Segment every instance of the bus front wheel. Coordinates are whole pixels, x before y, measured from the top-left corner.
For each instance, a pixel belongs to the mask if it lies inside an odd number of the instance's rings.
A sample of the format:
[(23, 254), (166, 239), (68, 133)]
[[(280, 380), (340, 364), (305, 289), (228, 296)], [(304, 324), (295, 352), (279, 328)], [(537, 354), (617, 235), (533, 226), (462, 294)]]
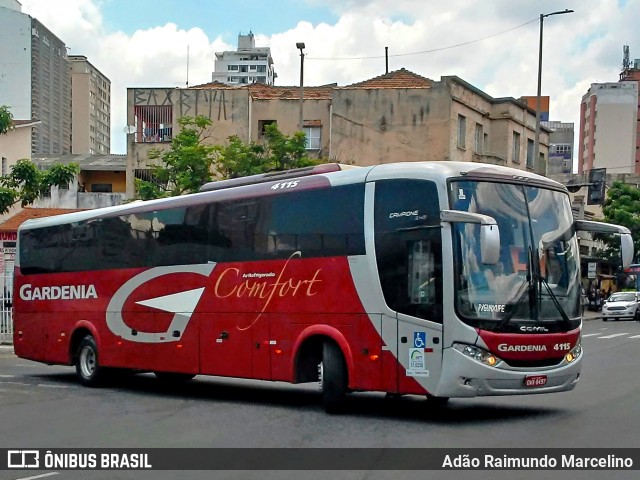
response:
[(323, 354), (322, 361), (320, 365), (320, 381), (322, 392), (323, 405), (326, 413), (339, 413), (343, 406), (347, 391), (348, 383), (348, 375), (345, 361), (341, 351), (337, 344), (327, 340), (323, 345)]
[(99, 386), (104, 377), (104, 368), (99, 365), (98, 351), (95, 340), (91, 335), (86, 335), (80, 342), (78, 346), (76, 358), (76, 371), (82, 385), (92, 387)]

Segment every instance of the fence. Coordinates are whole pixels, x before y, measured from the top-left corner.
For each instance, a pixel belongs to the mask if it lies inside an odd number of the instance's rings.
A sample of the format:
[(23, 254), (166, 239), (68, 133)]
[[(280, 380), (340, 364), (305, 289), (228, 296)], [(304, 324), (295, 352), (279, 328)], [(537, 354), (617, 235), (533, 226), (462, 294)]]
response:
[(13, 281), (12, 276), (8, 275), (0, 278), (5, 281), (3, 281), (4, 288), (0, 289), (2, 297), (0, 297), (0, 344), (12, 343), (13, 339), (12, 303), (11, 293), (12, 291), (12, 283)]

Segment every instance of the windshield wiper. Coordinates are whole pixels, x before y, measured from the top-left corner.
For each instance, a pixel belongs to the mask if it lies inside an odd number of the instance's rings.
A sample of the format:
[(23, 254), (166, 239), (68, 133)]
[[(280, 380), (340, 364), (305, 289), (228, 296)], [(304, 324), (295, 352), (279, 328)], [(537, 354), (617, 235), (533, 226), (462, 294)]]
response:
[(513, 308), (508, 311), (498, 325), (498, 330), (502, 330), (508, 325), (518, 306), (523, 299), (525, 294), (529, 294), (530, 304), (531, 305), (532, 294), (535, 289), (533, 281), (532, 266), (532, 247), (529, 247), (528, 252), (527, 269), (525, 278), (514, 296)]
[[(545, 278), (541, 276), (540, 279), (541, 283), (545, 286), (556, 308), (559, 312), (561, 316), (567, 327), (571, 326), (570, 325), (570, 320), (568, 316), (560, 304), (558, 298), (553, 292), (549, 284)], [(540, 291), (540, 297), (542, 294)]]

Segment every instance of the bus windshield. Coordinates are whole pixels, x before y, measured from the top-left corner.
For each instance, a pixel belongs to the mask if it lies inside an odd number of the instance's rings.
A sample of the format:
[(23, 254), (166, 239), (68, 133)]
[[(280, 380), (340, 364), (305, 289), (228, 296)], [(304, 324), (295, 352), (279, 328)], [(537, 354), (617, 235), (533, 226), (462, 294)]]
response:
[(468, 223), (454, 224), (455, 304), (457, 312), (466, 323), (481, 328), (497, 329), (521, 322), (565, 322), (580, 315), (580, 289), (578, 247), (568, 195), (561, 192), (523, 185), (473, 181), (458, 181), (450, 183), (450, 200), (452, 209), (489, 215), (497, 221), (500, 233), (500, 260), (494, 265), (482, 264), (480, 256), (480, 225)]

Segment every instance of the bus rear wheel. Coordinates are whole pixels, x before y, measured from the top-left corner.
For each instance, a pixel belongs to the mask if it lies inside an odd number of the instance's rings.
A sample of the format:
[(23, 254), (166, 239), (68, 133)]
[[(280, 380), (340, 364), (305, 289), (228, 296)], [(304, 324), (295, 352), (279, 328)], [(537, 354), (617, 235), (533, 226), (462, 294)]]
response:
[(344, 404), (348, 386), (348, 375), (345, 361), (341, 351), (337, 344), (331, 341), (326, 341), (323, 345), (323, 354), (322, 361), (319, 368), (320, 383), (322, 391), (323, 406), (326, 412), (331, 414), (340, 412)]
[(76, 357), (76, 372), (82, 385), (90, 387), (96, 387), (100, 385), (104, 379), (105, 375), (105, 369), (100, 366), (97, 346), (95, 340), (92, 335), (87, 335), (79, 342)]

